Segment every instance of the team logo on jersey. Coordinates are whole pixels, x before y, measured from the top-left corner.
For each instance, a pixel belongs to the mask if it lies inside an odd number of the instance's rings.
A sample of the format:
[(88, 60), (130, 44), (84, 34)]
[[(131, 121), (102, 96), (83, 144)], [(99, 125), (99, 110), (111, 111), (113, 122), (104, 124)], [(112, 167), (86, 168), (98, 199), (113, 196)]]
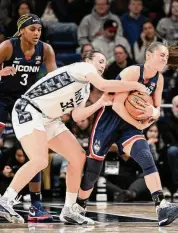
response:
[(151, 86), (155, 87), (157, 85), (153, 82), (151, 82)]
[(16, 61), (16, 60), (12, 62), (15, 64), (19, 64), (20, 62), (21, 61)]
[(39, 66), (30, 66), (24, 65), (26, 66), (22, 65), (18, 65), (12, 64), (12, 66), (17, 70), (15, 71), (24, 72), (30, 72), (35, 73), (39, 72), (40, 68)]
[(101, 147), (100, 142), (101, 141), (95, 140), (93, 148), (95, 153), (97, 154), (99, 151)]
[(24, 58), (21, 58), (15, 57), (15, 60), (22, 60)]
[(40, 61), (36, 61), (35, 64), (40, 64), (42, 62)]
[(35, 60), (41, 60), (41, 56), (36, 56)]

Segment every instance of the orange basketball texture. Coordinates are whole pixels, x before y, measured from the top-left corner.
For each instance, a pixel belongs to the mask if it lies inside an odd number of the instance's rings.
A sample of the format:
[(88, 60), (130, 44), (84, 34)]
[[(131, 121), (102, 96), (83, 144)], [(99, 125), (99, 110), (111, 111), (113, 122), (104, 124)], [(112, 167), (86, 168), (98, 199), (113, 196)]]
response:
[[(134, 119), (139, 120), (144, 120), (150, 118), (148, 117), (143, 119), (139, 118), (139, 114), (140, 116), (143, 112), (144, 113), (141, 108), (142, 105), (143, 107), (148, 103), (153, 105), (153, 100), (151, 96), (146, 93), (142, 93), (137, 91), (130, 93), (127, 98), (125, 102), (125, 106), (128, 112)], [(141, 110), (142, 112), (139, 111)]]

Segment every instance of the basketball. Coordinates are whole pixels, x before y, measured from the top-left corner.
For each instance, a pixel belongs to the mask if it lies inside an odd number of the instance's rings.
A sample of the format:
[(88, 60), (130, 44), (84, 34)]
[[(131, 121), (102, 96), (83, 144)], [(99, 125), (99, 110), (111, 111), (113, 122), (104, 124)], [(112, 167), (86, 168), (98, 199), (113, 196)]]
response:
[[(135, 92), (130, 93), (127, 98), (125, 102), (125, 106), (129, 114), (136, 120), (144, 120), (148, 119), (148, 117), (143, 119), (142, 117), (142, 119), (138, 116), (141, 115), (143, 113), (144, 113), (141, 108), (142, 107), (143, 107), (148, 103), (153, 105), (153, 100), (151, 96), (146, 93), (142, 93), (137, 91), (133, 91)], [(141, 111), (143, 112), (140, 112)]]

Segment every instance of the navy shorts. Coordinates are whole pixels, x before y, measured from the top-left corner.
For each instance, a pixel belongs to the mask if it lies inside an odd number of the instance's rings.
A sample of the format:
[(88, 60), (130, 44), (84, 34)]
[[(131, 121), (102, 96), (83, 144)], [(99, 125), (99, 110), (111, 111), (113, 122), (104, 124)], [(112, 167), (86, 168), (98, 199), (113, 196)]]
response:
[(5, 127), (5, 125), (8, 119), (8, 116), (11, 115), (12, 111), (14, 105), (16, 100), (11, 98), (5, 97), (0, 97), (0, 127)]
[(109, 152), (108, 151), (113, 143), (116, 143), (118, 147), (119, 153), (123, 153), (123, 148), (132, 140), (136, 138), (143, 139), (141, 138), (146, 139), (145, 138), (142, 131), (137, 129), (133, 126), (129, 124), (126, 122), (121, 118), (112, 110), (108, 110), (108, 107), (104, 108), (102, 108), (98, 113), (95, 120), (90, 138), (89, 145), (89, 152), (90, 156), (98, 160), (103, 160), (105, 155)]

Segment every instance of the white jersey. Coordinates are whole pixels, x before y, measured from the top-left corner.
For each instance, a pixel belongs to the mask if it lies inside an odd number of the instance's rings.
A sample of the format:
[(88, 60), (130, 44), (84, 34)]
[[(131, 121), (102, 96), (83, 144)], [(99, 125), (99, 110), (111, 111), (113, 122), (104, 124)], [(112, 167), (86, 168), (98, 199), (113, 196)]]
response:
[(89, 97), (90, 89), (89, 91), (90, 86), (89, 83), (85, 77), (88, 73), (92, 73), (97, 74), (97, 70), (92, 64), (83, 62), (80, 62), (59, 68), (54, 71), (49, 73), (34, 84), (22, 97), (28, 99), (31, 103), (35, 105), (41, 110), (43, 114), (50, 118), (56, 118), (68, 113), (81, 104), (85, 103)]

